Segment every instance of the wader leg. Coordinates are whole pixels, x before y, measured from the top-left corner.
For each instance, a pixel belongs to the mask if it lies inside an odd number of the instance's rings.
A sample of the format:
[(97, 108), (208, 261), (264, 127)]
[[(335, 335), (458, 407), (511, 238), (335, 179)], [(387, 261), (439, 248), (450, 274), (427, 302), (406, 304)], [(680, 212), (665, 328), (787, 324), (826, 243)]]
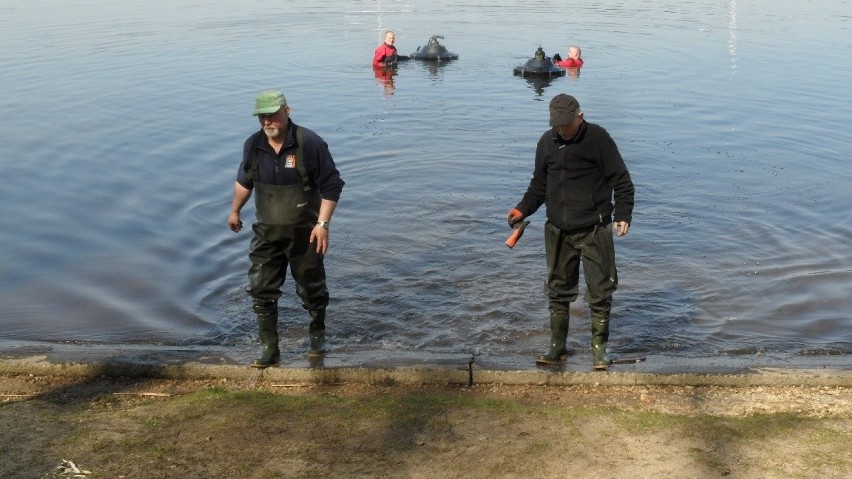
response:
[(612, 295), (616, 291), (618, 282), (614, 254), (614, 249), (611, 224), (604, 227), (596, 228), (592, 235), (587, 240), (583, 249), (583, 267), (587, 285), (585, 298), (591, 309), (591, 328), (592, 336), (591, 345), (593, 357), (593, 368), (597, 370), (606, 370), (611, 363), (606, 351), (609, 335), (609, 325)]
[(548, 222), (545, 226), (545, 248), (548, 271), (548, 276), (545, 287), (549, 302), (551, 337), (548, 353), (537, 358), (536, 363), (541, 364), (551, 364), (563, 362), (567, 354), (566, 345), (569, 321), (569, 307), (571, 302), (577, 299), (579, 287), (579, 277), (580, 255), (578, 250), (572, 243), (572, 237)]
[(548, 353), (539, 357), (535, 362), (539, 364), (553, 364), (562, 363), (565, 359), (567, 355), (566, 344), (569, 321), (569, 316), (567, 312), (563, 313), (557, 313), (551, 312), (550, 316), (551, 338), (550, 347)]
[(303, 306), (309, 313), (311, 320), (309, 324), (309, 356), (321, 356), (326, 352), (325, 339), (325, 329), (326, 307), (329, 301), (329, 295), (326, 284), (326, 278), (322, 254), (316, 253), (315, 246), (307, 242), (307, 237), (296, 240), (289, 254), (291, 273), (296, 284), (297, 294), (302, 300)]
[(262, 348), (261, 356), (253, 361), (252, 367), (261, 368), (265, 368), (280, 363), (280, 358), (279, 339), (277, 330), (278, 316), (277, 303), (273, 302), (268, 302), (264, 303), (254, 303), (254, 309), (257, 315), (257, 320)]
[(609, 315), (603, 315), (593, 314), (592, 319), (592, 339), (591, 343), (593, 358), (593, 368), (599, 370), (606, 370), (612, 362), (608, 356), (606, 351), (609, 334)]
[(326, 352), (325, 345), (325, 321), (326, 309), (321, 309), (319, 310), (313, 310), (309, 311), (311, 321), (309, 324), (309, 329), (310, 343), (308, 355), (311, 356), (321, 356)]

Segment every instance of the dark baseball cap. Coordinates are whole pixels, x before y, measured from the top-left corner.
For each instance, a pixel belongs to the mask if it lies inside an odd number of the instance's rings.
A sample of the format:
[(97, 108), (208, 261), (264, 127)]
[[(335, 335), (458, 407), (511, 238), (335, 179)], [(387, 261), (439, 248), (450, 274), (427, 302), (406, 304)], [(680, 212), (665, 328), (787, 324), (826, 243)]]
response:
[(555, 127), (568, 124), (572, 122), (580, 110), (579, 102), (572, 96), (563, 93), (557, 95), (551, 100), (549, 108), (550, 112), (550, 126)]

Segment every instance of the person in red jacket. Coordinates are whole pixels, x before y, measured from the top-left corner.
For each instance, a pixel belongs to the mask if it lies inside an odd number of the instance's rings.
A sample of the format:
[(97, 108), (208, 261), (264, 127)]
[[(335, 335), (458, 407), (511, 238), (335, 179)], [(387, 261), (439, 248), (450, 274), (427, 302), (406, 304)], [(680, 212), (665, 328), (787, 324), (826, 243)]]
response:
[(372, 64), (374, 68), (394, 67), (397, 59), (397, 50), (394, 45), (395, 39), (395, 35), (393, 31), (386, 31), (384, 42), (375, 49), (374, 56)]
[(575, 45), (571, 45), (568, 50), (568, 58), (563, 61), (558, 54), (554, 55), (553, 59), (556, 65), (563, 68), (577, 68), (582, 67), (583, 63), (584, 63), (581, 57), (581, 51), (579, 47)]

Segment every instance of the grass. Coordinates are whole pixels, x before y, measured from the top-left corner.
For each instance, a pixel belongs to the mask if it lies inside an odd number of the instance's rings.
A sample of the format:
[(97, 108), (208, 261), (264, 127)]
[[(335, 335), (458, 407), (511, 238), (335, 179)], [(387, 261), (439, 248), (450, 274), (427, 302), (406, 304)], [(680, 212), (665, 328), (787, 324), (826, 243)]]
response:
[[(283, 394), (251, 389), (231, 390), (217, 387), (166, 398), (117, 399), (106, 395), (93, 396), (91, 401), (62, 406), (29, 401), (0, 407), (0, 426), (7, 426), (18, 442), (13, 450), (4, 442), (0, 450), (24, 457), (40, 457), (27, 463), (27, 476), (14, 476), (14, 468), (0, 467), (0, 477), (40, 477), (60, 458), (76, 459), (100, 477), (315, 477), (322, 474), (343, 477), (372, 477), (434, 475), (445, 477), (561, 477), (598, 470), (609, 471), (606, 477), (667, 476), (668, 468), (679, 467), (690, 473), (681, 477), (814, 477), (845, 477), (852, 469), (848, 456), (851, 418), (826, 419), (784, 414), (758, 414), (744, 417), (690, 416), (628, 411), (614, 407), (570, 406), (483, 396), (457, 390), (411, 391), (389, 388), (352, 394), (307, 391)], [(11, 421), (16, 415), (33, 415), (37, 420)], [(42, 435), (27, 428), (32, 421), (42, 426)], [(50, 431), (50, 423), (64, 428)]]

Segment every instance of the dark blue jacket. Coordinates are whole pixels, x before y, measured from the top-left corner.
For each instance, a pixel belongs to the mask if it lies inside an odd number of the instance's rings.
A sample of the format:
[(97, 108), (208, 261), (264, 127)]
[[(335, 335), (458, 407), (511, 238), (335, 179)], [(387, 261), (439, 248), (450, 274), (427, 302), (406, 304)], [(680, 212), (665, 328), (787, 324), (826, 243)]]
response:
[(323, 199), (338, 201), (345, 183), (340, 176), (327, 145), (321, 137), (311, 130), (297, 125), (289, 119), (288, 133), (281, 151), (277, 155), (269, 144), (267, 136), (262, 129), (252, 135), (245, 141), (243, 149), (243, 158), (238, 171), (237, 182), (247, 189), (253, 189), (253, 182), (249, 174), (249, 163), (253, 152), (257, 152), (258, 164), (258, 182), (280, 186), (288, 186), (296, 184), (300, 178), (298, 168), (287, 166), (287, 155), (298, 148), (294, 134), (295, 127), (303, 130), (303, 143), (302, 148), (304, 165), (309, 178), (321, 194)]

